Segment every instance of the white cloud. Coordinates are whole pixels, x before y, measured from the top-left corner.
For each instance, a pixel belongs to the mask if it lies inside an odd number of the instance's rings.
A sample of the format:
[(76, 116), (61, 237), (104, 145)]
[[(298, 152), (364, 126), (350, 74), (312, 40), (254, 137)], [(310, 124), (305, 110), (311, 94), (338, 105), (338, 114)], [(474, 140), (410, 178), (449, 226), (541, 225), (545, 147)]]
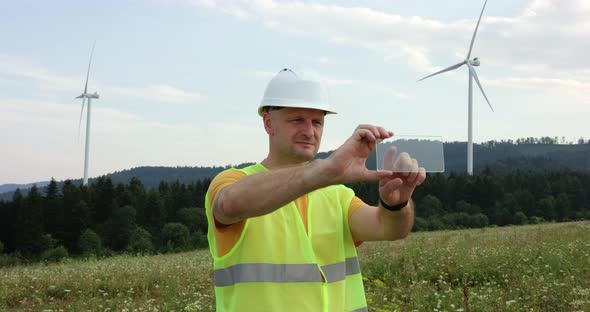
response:
[[(0, 56), (0, 76), (13, 76), (33, 80), (41, 90), (64, 91), (73, 92), (73, 93), (82, 91), (84, 81), (61, 75), (51, 71), (41, 66), (32, 65), (25, 62), (16, 61), (4, 56)], [(116, 95), (141, 99), (147, 99), (171, 103), (188, 103), (200, 101), (204, 97), (199, 93), (191, 92), (166, 84), (156, 84), (143, 87), (134, 87), (130, 86), (120, 87), (111, 86), (107, 83), (93, 81), (89, 86), (89, 91), (96, 90), (100, 93), (107, 93), (111, 99)]]
[(107, 87), (103, 88), (104, 92), (115, 95), (117, 94), (130, 97), (145, 99), (158, 100), (158, 101), (180, 103), (195, 102), (201, 100), (202, 96), (198, 93), (193, 93), (168, 85), (154, 85), (146, 87)]
[(582, 92), (590, 97), (590, 83), (583, 82), (571, 79), (559, 79), (535, 77), (508, 77), (510, 78), (498, 79), (486, 79), (485, 84), (515, 88), (530, 89), (542, 88), (540, 89), (555, 88), (560, 88), (564, 90), (572, 90)]
[(477, 43), (479, 53), (485, 53), (486, 58), (498, 66), (510, 68), (514, 66), (518, 70), (529, 68), (533, 69), (532, 74), (542, 72), (544, 76), (559, 77), (567, 75), (577, 75), (579, 79), (588, 79), (587, 75), (582, 72), (590, 69), (590, 63), (585, 55), (590, 48), (590, 25), (588, 21), (590, 17), (590, 11), (584, 1), (572, 0), (563, 1), (551, 0), (532, 1), (528, 8), (519, 16), (512, 18), (495, 18), (491, 17), (486, 19), (486, 29)]
[(84, 83), (70, 77), (61, 76), (40, 66), (36, 66), (12, 59), (6, 56), (0, 56), (0, 76), (4, 76), (19, 77), (29, 79), (36, 81), (40, 88), (60, 90), (79, 90), (82, 83)]
[[(436, 54), (452, 61), (456, 55), (465, 56), (478, 15), (475, 11), (471, 19), (446, 22), (415, 16), (405, 16), (380, 12), (369, 8), (317, 4), (306, 2), (281, 2), (269, 0), (255, 1), (219, 1), (216, 6), (222, 11), (239, 8), (244, 13), (275, 31), (291, 33), (302, 36), (320, 37), (337, 43), (366, 48), (380, 52), (386, 61), (407, 63), (414, 70), (425, 73), (431, 72), (441, 65), (432, 60)], [(506, 70), (514, 69), (522, 72), (556, 78), (566, 75), (578, 75), (578, 80), (587, 80), (590, 63), (586, 56), (590, 48), (590, 4), (583, 0), (533, 0), (518, 17), (499, 17), (484, 15), (473, 51), (473, 56), (481, 56), (482, 65), (502, 67)]]
[(539, 93), (545, 95), (545, 101), (541, 101), (537, 103), (533, 103), (532, 107), (539, 108), (547, 112), (559, 112), (565, 110), (581, 113), (586, 113), (590, 112), (590, 83), (571, 79), (562, 79), (535, 77), (509, 77), (501, 79), (487, 79), (482, 82), (485, 86), (500, 86), (504, 88), (508, 88), (526, 90), (543, 90)]
[(333, 77), (328, 77), (324, 79), (324, 80), (327, 85), (331, 87), (345, 86), (349, 86), (354, 85), (359, 83), (359, 81), (358, 80), (348, 79), (341, 79)]
[(411, 64), (423, 70), (433, 69), (425, 55), (425, 50), (416, 44), (416, 40), (407, 41), (403, 35), (409, 29), (420, 29), (424, 27), (436, 29), (441, 27), (440, 22), (427, 20), (417, 17), (407, 17), (387, 14), (364, 8), (347, 8), (329, 5), (311, 4), (300, 2), (281, 3), (270, 1), (257, 1), (236, 3), (227, 1), (218, 3), (217, 8), (224, 12), (228, 9), (235, 9), (239, 5), (241, 10), (248, 12), (241, 14), (250, 16), (259, 21), (267, 27), (280, 32), (286, 32), (297, 35), (322, 37), (337, 43), (357, 46), (380, 51), (386, 59), (399, 58), (408, 58)]
[(411, 96), (403, 92), (395, 91), (397, 90), (392, 90), (390, 91), (393, 96), (399, 99), (406, 100), (411, 98)]
[(258, 78), (266, 79), (270, 79), (276, 75), (276, 72), (261, 70), (256, 70), (251, 72), (250, 73), (250, 74)]
[(212, 8), (216, 7), (216, 1), (214, 0), (191, 0), (190, 2), (195, 5), (200, 6), (206, 7), (208, 8)]
[[(9, 133), (11, 129), (20, 128), (33, 129), (41, 134), (47, 129), (58, 130), (63, 134), (70, 133), (72, 138), (76, 137), (80, 113), (80, 106), (77, 104), (65, 104), (51, 101), (41, 100), (27, 100), (15, 98), (0, 98), (0, 120), (2, 124), (2, 132)], [(92, 112), (92, 128), (101, 132), (117, 133), (126, 132), (137, 132), (155, 129), (162, 130), (161, 129), (182, 131), (186, 130), (183, 126), (167, 124), (147, 120), (137, 115), (106, 107), (96, 106), (93, 105)], [(82, 125), (83, 127), (87, 116), (84, 115)]]

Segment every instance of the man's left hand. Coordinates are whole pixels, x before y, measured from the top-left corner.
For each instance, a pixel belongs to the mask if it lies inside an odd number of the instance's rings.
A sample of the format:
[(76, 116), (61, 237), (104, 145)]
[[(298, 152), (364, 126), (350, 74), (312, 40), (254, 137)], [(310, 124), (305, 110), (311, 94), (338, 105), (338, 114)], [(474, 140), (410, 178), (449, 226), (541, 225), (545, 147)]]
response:
[(390, 176), (384, 177), (379, 180), (379, 194), (382, 201), (387, 205), (394, 206), (409, 201), (415, 188), (425, 180), (426, 176), (425, 169), (419, 166), (417, 160), (413, 158), (407, 153), (403, 152), (394, 161), (394, 157), (397, 151), (397, 147), (390, 147), (387, 151), (383, 161), (383, 170), (391, 171), (394, 173)]

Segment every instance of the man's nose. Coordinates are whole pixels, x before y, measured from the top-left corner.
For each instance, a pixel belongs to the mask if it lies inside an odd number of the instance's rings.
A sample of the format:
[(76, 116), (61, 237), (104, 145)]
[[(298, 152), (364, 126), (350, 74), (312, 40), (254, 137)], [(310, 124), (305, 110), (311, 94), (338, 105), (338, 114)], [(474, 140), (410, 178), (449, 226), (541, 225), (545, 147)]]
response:
[(311, 120), (305, 120), (305, 121), (302, 125), (302, 133), (309, 137), (313, 137), (314, 132), (313, 121)]

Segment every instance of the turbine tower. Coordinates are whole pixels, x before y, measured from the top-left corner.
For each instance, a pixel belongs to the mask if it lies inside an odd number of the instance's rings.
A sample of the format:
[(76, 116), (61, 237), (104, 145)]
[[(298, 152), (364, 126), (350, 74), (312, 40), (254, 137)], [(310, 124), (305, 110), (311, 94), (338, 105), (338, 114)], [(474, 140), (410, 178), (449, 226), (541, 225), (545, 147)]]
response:
[(427, 76), (419, 80), (420, 81), (439, 74), (456, 69), (464, 65), (468, 66), (468, 136), (467, 159), (467, 171), (469, 175), (473, 175), (473, 124), (472, 117), (473, 113), (472, 104), (473, 99), (472, 84), (473, 79), (475, 80), (484, 97), (492, 111), (494, 111), (492, 106), (486, 95), (475, 71), (474, 66), (479, 66), (481, 61), (476, 57), (471, 60), (471, 53), (481, 19), (487, 3), (487, 0), (484, 3), (484, 4), (472, 38), (467, 56), (465, 60), (442, 70)]
[(78, 99), (82, 98), (82, 105), (79, 123), (79, 130), (81, 123), (85, 105), (86, 99), (88, 103), (87, 112), (86, 128), (85, 147), (84, 172), (83, 181), (83, 185), (88, 185), (88, 171), (89, 153), (90, 137), (91, 115), (91, 100), (100, 98), (97, 92), (92, 93), (88, 93), (88, 86), (89, 74), (95, 45), (94, 41), (92, 48), (90, 57), (84, 89), (82, 94), (75, 98)]

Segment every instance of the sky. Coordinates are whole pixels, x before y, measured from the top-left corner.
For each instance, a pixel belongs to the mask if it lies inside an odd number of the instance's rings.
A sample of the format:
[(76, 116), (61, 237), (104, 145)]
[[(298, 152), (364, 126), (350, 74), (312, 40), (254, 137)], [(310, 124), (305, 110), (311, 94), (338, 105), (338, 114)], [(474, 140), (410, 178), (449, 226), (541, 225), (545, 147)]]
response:
[[(75, 99), (83, 90), (91, 48), (96, 43), (88, 87), (90, 92), (98, 92), (101, 98), (92, 102), (89, 177), (93, 177), (138, 166), (222, 166), (263, 160), (268, 151), (268, 139), (256, 110), (269, 80), (282, 68), (291, 67), (319, 74), (329, 90), (330, 101), (338, 115), (327, 115), (321, 151), (333, 150), (345, 141), (358, 124), (377, 124), (400, 135), (435, 135), (447, 141), (467, 141), (467, 71), (465, 67), (418, 82), (420, 78), (464, 60), (484, 1), (465, 0), (281, 1), (153, 0), (137, 1), (0, 1), (0, 184), (83, 177), (85, 117), (79, 130), (81, 100)], [(481, 65), (475, 69), (495, 112), (491, 111), (480, 92), (474, 88), (474, 142), (548, 136), (575, 140), (590, 137), (590, 0), (489, 0), (473, 48), (472, 57), (479, 57)]]

